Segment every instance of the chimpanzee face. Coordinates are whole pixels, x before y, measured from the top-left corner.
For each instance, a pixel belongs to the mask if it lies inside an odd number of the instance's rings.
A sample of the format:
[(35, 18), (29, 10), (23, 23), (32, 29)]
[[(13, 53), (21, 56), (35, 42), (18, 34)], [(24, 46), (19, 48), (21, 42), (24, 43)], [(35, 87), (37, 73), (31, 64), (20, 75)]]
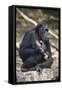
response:
[(41, 38), (44, 42), (48, 40), (48, 25), (45, 23), (43, 23), (42, 26), (39, 27), (39, 32), (40, 40)]

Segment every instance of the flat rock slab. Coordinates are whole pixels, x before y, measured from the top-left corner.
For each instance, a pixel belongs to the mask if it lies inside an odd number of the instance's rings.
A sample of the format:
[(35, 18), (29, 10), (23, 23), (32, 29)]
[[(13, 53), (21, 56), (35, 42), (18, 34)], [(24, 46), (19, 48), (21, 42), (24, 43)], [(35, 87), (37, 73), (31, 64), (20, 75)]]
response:
[(52, 70), (50, 69), (44, 69), (40, 72), (36, 71), (32, 71), (22, 72), (21, 71), (17, 73), (18, 77), (17, 75), (17, 82), (21, 82), (34, 81), (38, 81), (51, 80), (54, 78), (54, 74)]

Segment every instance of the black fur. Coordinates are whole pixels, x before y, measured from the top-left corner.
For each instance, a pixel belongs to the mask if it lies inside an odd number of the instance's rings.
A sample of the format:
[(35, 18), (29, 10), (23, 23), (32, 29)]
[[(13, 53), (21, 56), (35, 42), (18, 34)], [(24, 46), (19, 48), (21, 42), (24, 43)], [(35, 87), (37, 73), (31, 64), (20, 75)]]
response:
[[(43, 22), (43, 23), (38, 24), (36, 27), (26, 32), (24, 37), (20, 46), (19, 53), (19, 54), (23, 61), (23, 67), (26, 68), (30, 68), (35, 66), (40, 63), (40, 66), (44, 68), (49, 67), (51, 66), (52, 60), (51, 54), (50, 45), (48, 37), (48, 27), (47, 23)], [(49, 57), (48, 58), (47, 57), (45, 61), (45, 54)]]

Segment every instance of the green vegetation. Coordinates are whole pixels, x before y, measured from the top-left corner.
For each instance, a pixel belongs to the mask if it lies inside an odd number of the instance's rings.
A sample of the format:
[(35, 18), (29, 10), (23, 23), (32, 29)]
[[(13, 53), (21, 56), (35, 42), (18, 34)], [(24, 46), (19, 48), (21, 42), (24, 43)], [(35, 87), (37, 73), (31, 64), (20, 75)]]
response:
[(37, 9), (36, 16), (38, 17), (42, 17), (43, 16), (43, 12), (40, 8), (38, 11)]

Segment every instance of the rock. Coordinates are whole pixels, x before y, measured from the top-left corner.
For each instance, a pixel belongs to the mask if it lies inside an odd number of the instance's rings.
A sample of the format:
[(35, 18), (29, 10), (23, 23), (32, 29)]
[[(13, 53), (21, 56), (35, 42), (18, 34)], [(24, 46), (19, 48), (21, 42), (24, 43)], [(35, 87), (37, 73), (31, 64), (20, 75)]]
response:
[(40, 81), (49, 80), (53, 80), (51, 79), (55, 76), (53, 76), (53, 71), (50, 69), (43, 69), (42, 73), (40, 75)]
[(21, 72), (17, 73), (17, 82), (21, 81), (19, 82), (21, 82), (34, 81), (38, 81), (39, 79), (38, 72), (34, 71), (30, 71), (26, 72)]

